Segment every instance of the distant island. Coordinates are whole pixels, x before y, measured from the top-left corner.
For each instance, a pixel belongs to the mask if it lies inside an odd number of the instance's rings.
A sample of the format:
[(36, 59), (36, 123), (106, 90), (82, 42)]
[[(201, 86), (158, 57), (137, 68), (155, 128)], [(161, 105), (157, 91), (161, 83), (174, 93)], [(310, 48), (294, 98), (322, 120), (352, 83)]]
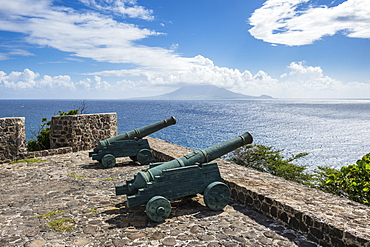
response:
[(253, 99), (272, 99), (274, 98), (268, 95), (255, 96), (251, 96), (233, 92), (226, 89), (211, 85), (192, 85), (190, 86), (184, 86), (172, 92), (161, 95), (149, 97), (133, 98), (139, 100), (241, 100), (246, 99), (244, 100)]

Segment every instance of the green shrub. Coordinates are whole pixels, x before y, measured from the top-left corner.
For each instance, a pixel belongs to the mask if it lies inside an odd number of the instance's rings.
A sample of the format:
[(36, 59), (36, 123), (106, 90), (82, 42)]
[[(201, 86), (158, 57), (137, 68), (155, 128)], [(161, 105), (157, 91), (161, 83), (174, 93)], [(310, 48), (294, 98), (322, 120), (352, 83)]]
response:
[(67, 112), (58, 111), (58, 115), (60, 116), (71, 115), (77, 115), (79, 113), (79, 109), (74, 109), (76, 110), (71, 110)]
[[(37, 140), (31, 140), (27, 142), (27, 151), (31, 152), (32, 151), (38, 151), (48, 149), (50, 149), (50, 129), (51, 121), (46, 118), (42, 118), (42, 124), (40, 124), (41, 127), (36, 137)], [(62, 116), (67, 115), (76, 115), (79, 113), (79, 109), (74, 109), (76, 110), (71, 110), (67, 112), (58, 111), (58, 115)]]
[(260, 171), (267, 172), (274, 175), (285, 178), (285, 179), (306, 184), (310, 184), (312, 179), (313, 179), (313, 175), (305, 172), (307, 166), (302, 166), (291, 163), (292, 161), (305, 156), (309, 153), (300, 153), (289, 158), (285, 159), (281, 153), (284, 150), (273, 150), (273, 147), (269, 147), (262, 145), (245, 145), (233, 151), (228, 159), (229, 160), (234, 162), (237, 164), (256, 169)]
[(27, 150), (30, 151), (38, 151), (48, 149), (50, 148), (50, 137), (49, 139), (50, 127), (51, 121), (47, 120), (46, 118), (42, 118), (42, 124), (40, 124), (41, 128), (36, 136), (37, 141), (33, 140), (28, 141), (27, 146)]
[(306, 167), (293, 164), (291, 162), (308, 154), (306, 153), (299, 153), (286, 160), (281, 153), (284, 150), (275, 150), (271, 147), (267, 147), (262, 145), (247, 145), (233, 151), (227, 160), (235, 162), (237, 164), (252, 168), (278, 176), (282, 177), (288, 180), (297, 182), (337, 195), (345, 197), (349, 199), (363, 204), (370, 205), (370, 153), (365, 155), (353, 165), (343, 167), (339, 170), (327, 167), (320, 166), (310, 173), (305, 172)]
[(339, 171), (329, 174), (328, 178), (326, 181), (326, 185), (325, 189), (330, 192), (340, 196), (346, 197), (354, 201), (369, 205), (370, 203), (370, 153), (363, 156), (362, 159), (357, 161), (356, 164), (351, 165), (342, 167)]
[(320, 166), (314, 170), (313, 173), (314, 178), (313, 179), (311, 186), (326, 192), (330, 193), (335, 194), (333, 188), (334, 187), (328, 186), (327, 181), (328, 180), (330, 175), (339, 173), (340, 171), (334, 168), (332, 168), (324, 166)]

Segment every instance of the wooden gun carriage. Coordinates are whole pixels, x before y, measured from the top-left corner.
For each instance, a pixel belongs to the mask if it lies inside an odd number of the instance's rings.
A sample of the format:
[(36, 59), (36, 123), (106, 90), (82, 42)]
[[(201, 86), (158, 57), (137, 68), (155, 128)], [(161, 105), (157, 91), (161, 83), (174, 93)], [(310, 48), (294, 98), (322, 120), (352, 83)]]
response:
[(170, 215), (171, 209), (170, 200), (176, 199), (197, 194), (203, 194), (206, 206), (215, 211), (223, 209), (228, 203), (230, 199), (230, 189), (222, 180), (217, 164), (209, 162), (228, 153), (241, 146), (252, 143), (253, 137), (247, 132), (242, 135), (235, 138), (205, 149), (187, 154), (183, 157), (166, 162), (153, 163), (148, 168), (143, 170), (135, 175), (134, 179), (126, 180), (126, 184), (116, 186), (116, 195), (127, 195), (127, 207), (134, 207), (140, 205), (146, 204), (146, 213), (149, 218), (156, 222), (162, 222)]

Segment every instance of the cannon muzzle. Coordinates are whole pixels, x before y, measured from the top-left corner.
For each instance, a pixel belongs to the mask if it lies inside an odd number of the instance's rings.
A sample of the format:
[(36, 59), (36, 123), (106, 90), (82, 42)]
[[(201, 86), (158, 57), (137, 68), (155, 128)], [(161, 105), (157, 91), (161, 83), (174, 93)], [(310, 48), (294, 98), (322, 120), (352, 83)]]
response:
[(136, 193), (138, 189), (146, 187), (149, 183), (155, 180), (156, 178), (161, 177), (163, 171), (166, 170), (182, 167), (191, 166), (195, 164), (201, 165), (202, 164), (207, 163), (228, 153), (232, 151), (241, 146), (252, 143), (253, 139), (251, 135), (247, 132), (244, 134), (230, 140), (221, 143), (211, 147), (199, 151), (195, 151), (184, 156), (180, 158), (167, 162), (161, 164), (148, 169), (138, 173), (135, 178), (132, 182), (127, 184), (127, 188), (130, 193)]
[(171, 116), (170, 118), (151, 124), (122, 134), (100, 141), (99, 141), (97, 146), (94, 150), (94, 152), (97, 152), (105, 147), (108, 147), (110, 144), (120, 140), (127, 140), (142, 139), (142, 138), (162, 129), (171, 125), (172, 125), (176, 124), (176, 120), (175, 117)]

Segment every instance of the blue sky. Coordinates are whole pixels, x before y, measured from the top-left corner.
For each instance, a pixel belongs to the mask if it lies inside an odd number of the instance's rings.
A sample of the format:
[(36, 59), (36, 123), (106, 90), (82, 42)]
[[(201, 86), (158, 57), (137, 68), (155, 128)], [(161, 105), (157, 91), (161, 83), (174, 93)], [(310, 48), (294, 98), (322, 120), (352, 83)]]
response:
[(231, 1), (221, 0), (142, 0), (14, 0), (10, 1), (0, 0), (0, 99), (12, 98), (119, 99), (144, 96), (151, 96), (170, 92), (184, 85), (210, 84), (248, 95), (266, 94), (279, 98), (369, 98), (370, 82), (370, 0), (332, 0), (328, 1), (292, 0), (235, 0)]

